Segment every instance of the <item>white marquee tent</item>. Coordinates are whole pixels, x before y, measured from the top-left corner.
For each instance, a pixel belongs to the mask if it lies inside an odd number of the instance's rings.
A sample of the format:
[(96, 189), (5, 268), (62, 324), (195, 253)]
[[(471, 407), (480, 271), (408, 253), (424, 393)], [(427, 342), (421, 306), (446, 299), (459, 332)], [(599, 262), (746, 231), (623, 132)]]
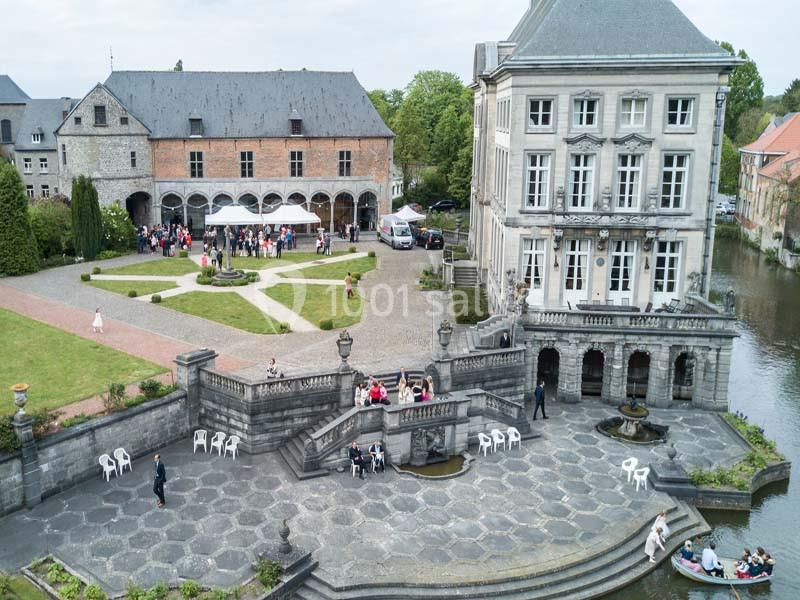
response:
[(411, 222), (415, 221), (424, 220), (426, 216), (415, 211), (407, 205), (405, 205), (394, 214), (401, 219), (407, 222)]
[(321, 218), (314, 213), (305, 210), (301, 205), (287, 204), (282, 204), (275, 211), (261, 215), (264, 224), (277, 225), (283, 224), (292, 225), (319, 223), (321, 222)]
[(239, 205), (229, 205), (222, 208), (217, 212), (206, 217), (205, 224), (213, 226), (236, 225), (250, 225), (263, 224), (262, 215), (254, 213)]

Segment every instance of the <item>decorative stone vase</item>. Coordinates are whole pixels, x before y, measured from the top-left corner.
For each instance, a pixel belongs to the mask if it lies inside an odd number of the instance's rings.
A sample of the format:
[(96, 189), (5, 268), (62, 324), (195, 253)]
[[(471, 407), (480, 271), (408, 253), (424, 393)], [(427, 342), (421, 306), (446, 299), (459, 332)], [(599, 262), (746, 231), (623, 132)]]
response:
[(673, 443), (670, 443), (668, 447), (667, 448), (666, 452), (670, 462), (673, 462), (675, 458), (677, 455), (677, 451), (675, 448)]
[(348, 367), (347, 360), (351, 352), (353, 340), (347, 330), (343, 330), (340, 334), (336, 342), (342, 362), (339, 369), (347, 369)]
[(17, 383), (10, 388), (14, 395), (14, 401), (18, 409), (15, 417), (21, 418), (26, 414), (24, 408), (27, 401), (27, 393), (30, 386), (25, 383)]
[(451, 325), (448, 320), (443, 320), (437, 330), (440, 345), (442, 350), (442, 354), (446, 355), (448, 346), (451, 340), (453, 329)]
[(281, 526), (278, 531), (281, 541), (279, 547), (279, 552), (283, 554), (287, 554), (291, 552), (292, 548), (290, 543), (288, 542), (288, 538), (290, 534), (290, 530), (287, 523), (286, 519), (282, 519)]

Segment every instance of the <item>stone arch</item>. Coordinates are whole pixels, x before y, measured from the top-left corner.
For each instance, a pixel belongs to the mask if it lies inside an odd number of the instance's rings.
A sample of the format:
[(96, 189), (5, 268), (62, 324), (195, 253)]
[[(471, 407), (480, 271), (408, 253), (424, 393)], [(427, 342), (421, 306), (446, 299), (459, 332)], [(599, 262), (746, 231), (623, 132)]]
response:
[(204, 194), (198, 193), (193, 193), (187, 197), (186, 202), (187, 225), (191, 232), (193, 237), (198, 238), (205, 232), (205, 220), (210, 210), (210, 203), (208, 199)]
[(277, 209), (277, 207), (283, 203), (283, 196), (276, 192), (267, 192), (262, 199), (262, 213), (268, 213), (272, 212)]
[(254, 194), (246, 192), (237, 197), (237, 204), (242, 206), (246, 208), (251, 212), (258, 214), (260, 209), (258, 197)]
[(151, 201), (151, 197), (149, 193), (142, 191), (138, 191), (131, 194), (126, 198), (125, 205), (127, 211), (134, 226), (138, 227), (148, 224)]
[(164, 192), (160, 195), (158, 200), (159, 204), (163, 202), (164, 198), (168, 196), (175, 196), (179, 198), (183, 199), (183, 195), (179, 192), (175, 190), (169, 190)]
[(334, 225), (337, 229), (342, 225), (352, 224), (354, 218), (355, 200), (355, 195), (349, 191), (339, 191), (334, 195), (333, 200)]
[(647, 398), (650, 377), (651, 355), (649, 351), (640, 349), (633, 349), (626, 358), (626, 395), (641, 398)]
[(357, 220), (362, 231), (373, 230), (377, 227), (378, 217), (378, 194), (370, 188), (361, 192), (358, 197), (358, 209)]
[(220, 193), (212, 197), (214, 198), (211, 203), (211, 210), (212, 214), (218, 212), (221, 208), (225, 206), (229, 206), (233, 204), (233, 199), (230, 194), (224, 193)]
[(165, 193), (160, 200), (160, 223), (163, 224), (183, 223), (183, 213), (184, 199), (176, 193)]
[(322, 191), (317, 191), (310, 195), (308, 202), (308, 209), (319, 217), (321, 221), (319, 226), (327, 230), (329, 228), (332, 217), (332, 197), (328, 192)]
[(675, 357), (671, 362), (671, 375), (670, 379), (671, 387), (671, 400), (692, 401), (697, 380), (697, 357), (694, 351), (687, 348), (681, 348)]
[(539, 385), (539, 382), (544, 381), (546, 393), (552, 398), (556, 396), (558, 388), (560, 364), (561, 354), (554, 344), (545, 344), (539, 348), (537, 355), (535, 385)]
[(582, 358), (581, 373), (581, 396), (589, 396), (601, 397), (604, 395), (606, 368), (606, 353), (601, 348), (592, 346), (585, 351)]

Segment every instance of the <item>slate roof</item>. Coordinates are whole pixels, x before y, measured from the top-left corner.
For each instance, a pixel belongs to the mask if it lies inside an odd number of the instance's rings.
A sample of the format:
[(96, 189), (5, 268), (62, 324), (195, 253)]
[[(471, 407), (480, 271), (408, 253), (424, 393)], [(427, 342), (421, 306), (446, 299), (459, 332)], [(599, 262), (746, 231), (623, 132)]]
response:
[(784, 121), (780, 126), (769, 131), (763, 134), (750, 144), (740, 149), (747, 152), (781, 153), (788, 152), (800, 148), (800, 113), (795, 113), (792, 117)]
[(532, 0), (532, 5), (512, 33), (509, 41), (517, 42), (517, 47), (508, 60), (512, 62), (535, 59), (576, 58), (615, 58), (648, 57), (697, 58), (726, 58), (729, 54), (700, 32), (688, 18), (669, 0)]
[(8, 75), (0, 74), (0, 104), (15, 104), (24, 103), (30, 98)]
[[(77, 103), (77, 99), (60, 98), (58, 99), (30, 99), (26, 101), (26, 106), (19, 126), (14, 149), (20, 151), (39, 150), (57, 150), (55, 131), (62, 121), (62, 110), (70, 111)], [(38, 144), (31, 143), (31, 134), (38, 131), (43, 134), (42, 142)]]
[(307, 71), (235, 72), (114, 71), (103, 84), (124, 104), (128, 111), (150, 129), (152, 139), (189, 138), (189, 115), (194, 112), (202, 115), (205, 138), (286, 137), (291, 135), (290, 116), (294, 110), (302, 114), (302, 134), (307, 137), (389, 137), (394, 135), (384, 123), (353, 73)]

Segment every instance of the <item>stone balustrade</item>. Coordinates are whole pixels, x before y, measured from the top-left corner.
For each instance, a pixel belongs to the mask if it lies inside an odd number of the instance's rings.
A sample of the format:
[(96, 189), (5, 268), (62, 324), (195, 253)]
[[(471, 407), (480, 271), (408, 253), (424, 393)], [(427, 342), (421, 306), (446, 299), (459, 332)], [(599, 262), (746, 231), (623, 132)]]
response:
[(713, 334), (717, 332), (726, 335), (735, 335), (735, 319), (725, 315), (666, 313), (630, 313), (570, 310), (566, 309), (532, 309), (522, 316), (521, 322), (524, 326), (579, 330), (590, 329), (615, 330), (635, 330), (692, 331)]

